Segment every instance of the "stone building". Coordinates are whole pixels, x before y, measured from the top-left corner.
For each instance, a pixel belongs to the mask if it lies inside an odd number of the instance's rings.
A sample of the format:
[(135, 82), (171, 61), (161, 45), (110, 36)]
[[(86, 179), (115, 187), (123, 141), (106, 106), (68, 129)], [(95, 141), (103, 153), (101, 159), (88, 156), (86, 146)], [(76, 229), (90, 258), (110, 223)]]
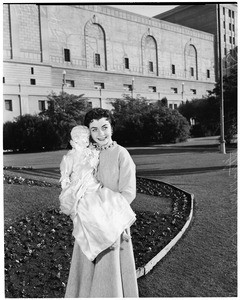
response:
[(169, 107), (176, 108), (182, 101), (207, 95), (208, 91), (213, 89), (215, 83), (214, 56), (214, 35), (209, 33), (128, 12), (105, 5), (46, 4), (3, 4), (3, 103), (4, 122), (25, 113), (35, 114), (47, 108), (47, 97), (52, 91), (58, 94), (63, 90), (70, 94), (84, 94), (95, 107), (111, 108), (112, 99), (122, 97), (126, 94), (135, 97), (146, 97), (150, 102), (167, 97)]
[(180, 5), (173, 9), (155, 16), (154, 18), (185, 26), (206, 32), (214, 34), (215, 40), (215, 64), (216, 68), (215, 73), (217, 77), (218, 74), (219, 47), (218, 44), (219, 38), (218, 29), (220, 29), (221, 51), (223, 62), (222, 66), (223, 68), (223, 73), (227, 75), (229, 70), (237, 61), (237, 55), (238, 19), (237, 4), (233, 3), (219, 3), (220, 13), (220, 25), (218, 28), (218, 4), (210, 4)]

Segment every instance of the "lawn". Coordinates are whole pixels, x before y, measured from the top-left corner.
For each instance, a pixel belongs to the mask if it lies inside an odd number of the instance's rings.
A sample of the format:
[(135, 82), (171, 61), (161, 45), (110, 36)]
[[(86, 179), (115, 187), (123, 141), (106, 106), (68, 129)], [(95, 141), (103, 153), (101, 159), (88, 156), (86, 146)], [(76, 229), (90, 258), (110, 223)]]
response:
[[(147, 150), (147, 153), (134, 149), (130, 151), (137, 166), (137, 172), (138, 176), (158, 179), (174, 185), (195, 195), (194, 217), (189, 229), (185, 235), (171, 251), (154, 268), (151, 272), (138, 280), (141, 297), (237, 297), (237, 291), (237, 198), (236, 153), (232, 152), (231, 161), (229, 152), (225, 155), (219, 153), (218, 148), (201, 146), (201, 148), (196, 147), (170, 148), (165, 147)], [(36, 210), (48, 205), (58, 205), (58, 189), (42, 188), (36, 189), (36, 193), (40, 192), (39, 198), (36, 198), (40, 205), (34, 206)], [(143, 196), (143, 198), (139, 197), (133, 202), (133, 206), (142, 211), (150, 208), (154, 211), (159, 204), (154, 197)], [(25, 214), (26, 210), (21, 205), (22, 197), (18, 198), (20, 191), (10, 191), (15, 199), (12, 204), (19, 214)], [(51, 161), (51, 154), (45, 154), (46, 161), (44, 166), (39, 156), (39, 161), (46, 174), (46, 179), (53, 177), (57, 180), (56, 172), (51, 174), (46, 167)], [(163, 198), (160, 209), (166, 213), (169, 209), (169, 199)], [(32, 186), (25, 189), (27, 197), (31, 192)], [(6, 222), (14, 219), (5, 212), (7, 218)], [(41, 189), (47, 191), (44, 197)], [(29, 207), (29, 199), (25, 203)], [(60, 158), (53, 157), (57, 162)], [(49, 167), (56, 168), (56, 164)], [(148, 206), (151, 200), (152, 206)], [(34, 203), (30, 201), (30, 205)]]
[[(18, 176), (14, 176), (13, 170), (5, 172), (4, 196), (5, 224), (5, 273), (6, 297), (47, 297), (63, 297), (68, 274), (73, 243), (72, 230), (72, 223), (69, 217), (59, 213), (58, 197), (60, 192), (59, 184), (53, 184), (49, 187), (49, 182), (24, 178), (20, 170), (17, 170)], [(191, 199), (183, 192), (163, 183), (137, 178), (137, 188), (139, 192), (132, 206), (136, 213), (138, 219), (132, 226), (132, 238), (134, 249), (136, 268), (142, 267), (170, 242), (183, 226), (189, 214)]]
[(187, 233), (164, 259), (146, 276), (139, 279), (139, 286), (141, 297), (237, 297), (237, 196), (236, 170), (229, 173), (228, 169), (216, 172), (207, 172), (199, 174), (189, 174), (177, 176), (168, 176), (166, 180), (174, 185), (194, 193), (195, 197), (194, 218)]
[[(5, 226), (9, 226), (17, 219), (33, 212), (45, 210), (53, 208), (59, 208), (59, 200), (60, 188), (57, 184), (57, 180), (52, 180), (52, 183), (48, 178), (31, 175), (31, 179), (36, 180), (40, 179), (46, 182), (50, 182), (53, 186), (49, 187), (45, 187), (32, 185), (10, 184), (4, 184), (4, 220)], [(139, 211), (146, 211), (146, 206), (148, 211), (152, 212), (159, 211), (163, 214), (169, 214), (171, 211), (172, 202), (170, 198), (166, 197), (161, 197), (161, 201), (159, 201), (159, 197), (154, 196), (140, 193), (137, 193), (137, 197), (132, 203), (132, 209)], [(5, 171), (4, 173), (10, 176), (15, 177), (30, 178), (25, 176), (27, 175), (21, 172), (21, 170), (17, 170), (16, 172), (10, 171)]]

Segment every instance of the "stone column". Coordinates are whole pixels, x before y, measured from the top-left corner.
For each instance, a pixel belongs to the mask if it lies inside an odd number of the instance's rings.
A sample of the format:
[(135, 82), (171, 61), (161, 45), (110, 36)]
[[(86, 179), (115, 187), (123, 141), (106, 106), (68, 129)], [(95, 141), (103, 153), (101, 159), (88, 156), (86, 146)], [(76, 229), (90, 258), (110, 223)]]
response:
[(16, 59), (20, 58), (20, 54), (19, 35), (19, 22), (18, 18), (19, 18), (20, 9), (18, 5), (10, 4), (10, 24), (11, 36), (12, 52), (12, 56), (13, 60)]
[(38, 5), (39, 15), (39, 20), (41, 45), (41, 61), (44, 63), (49, 63), (49, 44), (48, 25), (48, 19), (47, 6), (42, 5)]

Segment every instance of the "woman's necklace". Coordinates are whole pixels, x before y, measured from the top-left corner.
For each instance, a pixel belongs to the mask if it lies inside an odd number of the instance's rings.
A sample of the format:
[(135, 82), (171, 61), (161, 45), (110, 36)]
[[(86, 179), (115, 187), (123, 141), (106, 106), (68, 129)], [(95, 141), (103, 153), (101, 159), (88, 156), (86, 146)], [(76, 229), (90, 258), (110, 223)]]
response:
[(100, 146), (96, 144), (94, 144), (94, 146), (98, 151), (99, 149), (99, 151), (108, 149), (114, 146), (116, 143), (114, 140), (113, 142), (112, 142), (108, 145), (104, 146)]

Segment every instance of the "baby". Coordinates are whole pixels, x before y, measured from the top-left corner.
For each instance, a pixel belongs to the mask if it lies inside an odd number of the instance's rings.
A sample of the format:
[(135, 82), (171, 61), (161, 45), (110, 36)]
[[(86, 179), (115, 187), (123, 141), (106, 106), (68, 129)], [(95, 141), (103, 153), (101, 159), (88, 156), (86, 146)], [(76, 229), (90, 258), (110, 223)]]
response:
[(126, 199), (119, 193), (111, 190), (103, 186), (97, 180), (95, 176), (99, 160), (99, 151), (89, 144), (89, 139), (90, 133), (87, 127), (79, 125), (74, 127), (71, 132), (71, 139), (70, 143), (72, 148), (63, 158), (60, 165), (61, 176), (60, 180), (62, 188), (59, 198), (60, 202), (60, 208), (62, 212), (70, 216), (73, 221), (73, 235), (81, 248), (82, 252), (86, 255), (89, 260), (93, 261), (99, 253), (108, 248), (112, 249), (116, 246), (116, 242), (121, 233), (123, 239), (128, 240), (129, 237), (125, 231), (125, 229), (131, 226), (136, 219), (135, 215)]

